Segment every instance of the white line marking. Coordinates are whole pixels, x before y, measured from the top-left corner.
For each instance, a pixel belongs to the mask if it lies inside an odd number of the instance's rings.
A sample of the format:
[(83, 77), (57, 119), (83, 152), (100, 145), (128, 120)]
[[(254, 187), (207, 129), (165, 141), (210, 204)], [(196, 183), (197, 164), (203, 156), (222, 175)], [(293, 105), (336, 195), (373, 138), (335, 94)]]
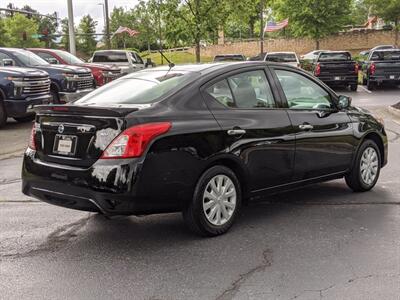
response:
[(371, 94), (372, 92), (363, 86), (360, 85), (358, 86), (366, 92)]

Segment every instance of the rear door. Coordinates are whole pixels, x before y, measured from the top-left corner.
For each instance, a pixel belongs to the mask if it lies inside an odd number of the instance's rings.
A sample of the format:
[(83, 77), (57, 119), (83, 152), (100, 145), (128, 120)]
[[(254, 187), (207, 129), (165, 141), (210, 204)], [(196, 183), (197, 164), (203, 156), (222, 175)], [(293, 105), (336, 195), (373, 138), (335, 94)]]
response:
[(294, 128), (296, 139), (296, 148), (294, 174), (294, 181), (310, 179), (346, 171), (350, 166), (356, 143), (353, 134), (353, 128), (349, 117), (346, 111), (339, 111), (334, 102), (334, 94), (327, 88), (307, 74), (297, 70), (280, 67), (273, 67), (272, 69), (282, 98), (286, 100), (288, 107), (287, 111)]
[(261, 190), (286, 183), (291, 180), (294, 160), (295, 141), (292, 132), (293, 130), (286, 110), (282, 108), (268, 78), (268, 71), (261, 66), (260, 68), (248, 68), (226, 74), (215, 79), (203, 86), (202, 91), (206, 102), (222, 129), (226, 152), (237, 156), (245, 166), (248, 172), (251, 191)]

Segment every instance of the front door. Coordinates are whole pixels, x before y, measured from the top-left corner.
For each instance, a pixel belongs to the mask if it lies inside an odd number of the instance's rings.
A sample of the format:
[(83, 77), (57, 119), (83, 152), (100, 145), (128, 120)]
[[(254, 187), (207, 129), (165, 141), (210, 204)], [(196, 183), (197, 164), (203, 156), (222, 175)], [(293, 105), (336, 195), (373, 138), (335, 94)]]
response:
[(268, 72), (262, 66), (257, 69), (251, 68), (218, 77), (209, 83), (202, 89), (206, 102), (222, 129), (222, 134), (226, 153), (232, 154), (239, 158), (244, 165), (249, 175), (249, 190), (257, 191), (286, 183), (291, 180), (293, 170), (295, 143), (292, 127), (286, 109), (282, 108), (271, 88), (267, 78)]
[(355, 142), (353, 135), (353, 127), (347, 112), (338, 110), (333, 98), (334, 96), (331, 91), (303, 72), (291, 69), (279, 68), (273, 68), (283, 98), (286, 98), (289, 116), (296, 134), (296, 147), (294, 177), (295, 181), (319, 177), (346, 171), (351, 164)]

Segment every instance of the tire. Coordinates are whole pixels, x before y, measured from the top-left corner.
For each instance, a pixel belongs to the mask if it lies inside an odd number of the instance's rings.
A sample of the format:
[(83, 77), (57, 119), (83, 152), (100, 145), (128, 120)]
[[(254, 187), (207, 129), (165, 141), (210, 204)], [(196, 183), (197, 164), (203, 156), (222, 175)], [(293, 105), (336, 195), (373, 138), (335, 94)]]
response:
[(16, 121), (21, 123), (33, 121), (35, 118), (35, 114), (31, 114), (23, 117), (14, 117), (14, 118)]
[[(345, 180), (348, 186), (355, 192), (363, 192), (371, 190), (375, 185), (378, 179), (380, 174), (381, 164), (381, 155), (378, 147), (374, 141), (370, 140), (365, 140), (360, 147), (357, 153), (351, 172), (345, 176)], [(368, 172), (370, 172), (372, 178), (368, 180)], [(361, 165), (365, 166), (362, 169)]]
[(351, 84), (350, 86), (350, 90), (353, 91), (357, 91), (358, 85), (356, 84)]
[(367, 80), (367, 89), (370, 90), (374, 90), (376, 86), (375, 83), (370, 81), (371, 80)]
[[(198, 181), (191, 201), (183, 211), (183, 216), (186, 223), (190, 230), (202, 236), (206, 236), (210, 237), (220, 235), (225, 233), (229, 230), (240, 211), (242, 202), (241, 188), (240, 183), (235, 174), (232, 170), (226, 167), (217, 165), (205, 171)], [(226, 189), (225, 193), (222, 191)]]
[(51, 90), (50, 93), (52, 98), (51, 99), (51, 103), (54, 104), (59, 104), (60, 102), (59, 96), (57, 91), (53, 90)]
[(0, 128), (4, 127), (7, 121), (7, 112), (6, 112), (4, 104), (0, 96)]
[(363, 86), (367, 85), (367, 80), (363, 75), (362, 84), (363, 85), (365, 85)]

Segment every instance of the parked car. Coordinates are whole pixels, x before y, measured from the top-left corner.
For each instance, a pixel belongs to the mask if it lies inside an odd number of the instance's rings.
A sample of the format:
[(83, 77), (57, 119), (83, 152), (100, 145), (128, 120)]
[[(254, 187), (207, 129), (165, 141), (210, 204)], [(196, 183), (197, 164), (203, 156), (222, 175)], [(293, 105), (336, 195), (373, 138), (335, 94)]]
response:
[(300, 69), (281, 64), (260, 62), (194, 65), (154, 68), (124, 76), (102, 87), (73, 103), (63, 106), (41, 106), (36, 109), (37, 115), (28, 147), (25, 153), (22, 174), (22, 189), (24, 193), (49, 203), (69, 208), (98, 212), (108, 215), (144, 214), (181, 211), (189, 227), (202, 235), (213, 236), (226, 232), (239, 214), (242, 203), (257, 196), (300, 187), (311, 183), (345, 177), (349, 187), (355, 191), (367, 191), (373, 188), (378, 179), (381, 167), (386, 166), (388, 154), (388, 142), (383, 124), (366, 111), (351, 106), (351, 98), (340, 96), (312, 75)]
[(90, 69), (91, 71), (97, 86), (101, 86), (121, 76), (122, 74), (121, 68), (114, 65), (99, 64), (93, 63), (87, 63), (77, 57), (66, 51), (53, 49), (35, 48), (29, 48), (28, 50), (36, 54), (51, 64), (56, 64), (73, 65)]
[(92, 57), (89, 61), (92, 63), (98, 63), (110, 65), (117, 66), (121, 69), (123, 74), (127, 74), (141, 70), (145, 68), (145, 64), (143, 60), (139, 54), (134, 51), (122, 50), (99, 50), (95, 51)]
[(393, 84), (400, 84), (400, 49), (387, 49), (385, 50), (375, 50), (371, 52), (366, 61), (363, 62), (361, 67), (363, 78), (363, 84), (368, 86), (366, 87), (371, 90), (378, 85), (381, 85), (386, 83)]
[(397, 48), (396, 46), (392, 45), (379, 45), (369, 50), (361, 51), (360, 54), (362, 56), (367, 56), (373, 51), (378, 50), (393, 49)]
[(300, 63), (298, 58), (295, 52), (270, 52), (265, 55), (264, 61), (283, 63), (294, 66), (295, 67), (300, 67)]
[(8, 117), (14, 118), (16, 121), (21, 122), (32, 121), (34, 118), (33, 106), (37, 105), (49, 103), (51, 99), (50, 90), (50, 80), (48, 75), (45, 71), (14, 67), (0, 67), (0, 128), (5, 125)]
[(261, 52), (263, 53), (259, 53), (258, 55), (250, 57), (247, 58), (248, 61), (264, 61), (265, 57), (265, 54), (266, 56), (267, 52)]
[(323, 51), (325, 52), (320, 52), (318, 56), (314, 61), (312, 66), (312, 70), (315, 76), (317, 77), (325, 83), (331, 86), (350, 86), (352, 91), (356, 91), (358, 84), (358, 74), (359, 68), (358, 63), (353, 60), (350, 53), (346, 51)]
[(221, 55), (216, 55), (213, 60), (213, 62), (224, 62), (241, 61), (246, 61), (246, 57), (244, 55), (240, 54), (219, 54)]
[(311, 71), (312, 73), (313, 68), (313, 64), (317, 58), (320, 53), (324, 51), (329, 51), (327, 50), (315, 50), (300, 56), (300, 62), (301, 68), (303, 68), (304, 70)]
[(51, 82), (50, 91), (53, 103), (61, 103), (70, 102), (79, 98), (93, 90), (95, 86), (94, 80), (90, 70), (86, 68), (82, 67), (62, 65), (51, 65), (40, 57), (33, 53), (25, 49), (9, 48), (0, 48), (0, 61), (3, 61), (3, 65), (38, 69), (48, 72)]

